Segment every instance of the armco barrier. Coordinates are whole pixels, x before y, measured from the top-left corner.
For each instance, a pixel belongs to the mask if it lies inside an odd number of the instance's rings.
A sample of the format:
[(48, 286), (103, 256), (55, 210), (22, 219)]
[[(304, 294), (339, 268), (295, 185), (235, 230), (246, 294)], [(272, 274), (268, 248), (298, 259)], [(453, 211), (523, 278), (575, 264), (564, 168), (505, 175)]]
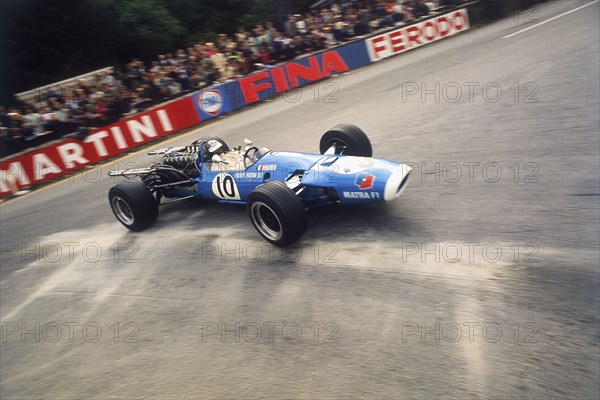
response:
[(0, 198), (20, 189), (46, 181), (117, 155), (143, 144), (196, 125), (203, 121), (272, 97), (277, 94), (357, 68), (469, 29), (468, 10), (463, 8), (404, 27), (395, 29), (311, 55), (222, 84), (201, 91), (184, 98), (156, 107), (148, 111), (91, 132), (83, 141), (67, 139), (0, 163)]

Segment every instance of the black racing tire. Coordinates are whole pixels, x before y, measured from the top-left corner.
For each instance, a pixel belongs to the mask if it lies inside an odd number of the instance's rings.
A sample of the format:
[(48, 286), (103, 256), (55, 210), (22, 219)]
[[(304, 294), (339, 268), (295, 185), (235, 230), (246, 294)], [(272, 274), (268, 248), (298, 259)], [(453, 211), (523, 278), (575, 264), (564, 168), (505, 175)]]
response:
[(109, 200), (110, 206), (116, 218), (127, 228), (132, 231), (142, 231), (154, 223), (157, 218), (159, 213), (157, 200), (143, 182), (136, 180), (131, 180), (117, 184), (109, 190)]
[(326, 132), (321, 138), (319, 146), (320, 148), (320, 153), (323, 154), (335, 143), (338, 147), (335, 153), (343, 152), (344, 155), (367, 157), (372, 157), (373, 153), (370, 141), (365, 133), (357, 126), (350, 124), (339, 124)]
[(259, 186), (249, 194), (247, 201), (247, 211), (251, 222), (260, 235), (271, 244), (282, 247), (297, 241), (305, 231), (307, 227), (308, 217), (303, 204), (296, 194), (283, 183), (276, 181), (272, 181)]

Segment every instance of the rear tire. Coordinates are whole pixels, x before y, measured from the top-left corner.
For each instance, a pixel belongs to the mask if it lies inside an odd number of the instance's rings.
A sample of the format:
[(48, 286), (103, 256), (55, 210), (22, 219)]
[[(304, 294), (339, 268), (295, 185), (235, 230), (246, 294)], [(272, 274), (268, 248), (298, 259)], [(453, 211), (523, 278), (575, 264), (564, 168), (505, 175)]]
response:
[(135, 180), (120, 183), (110, 189), (108, 197), (111, 208), (116, 218), (127, 228), (132, 231), (142, 231), (155, 222), (159, 212), (157, 202), (153, 195), (143, 182)]
[(342, 152), (346, 155), (366, 157), (372, 157), (373, 153), (370, 141), (365, 133), (357, 126), (350, 124), (338, 124), (323, 135), (320, 141), (320, 153), (323, 154), (334, 144), (336, 144), (336, 153), (338, 154)]
[(303, 204), (296, 194), (283, 183), (277, 181), (273, 181), (264, 184), (258, 187), (248, 196), (247, 203), (247, 211), (252, 224), (261, 236), (270, 243), (276, 246), (285, 246), (298, 240), (306, 230), (308, 217)]

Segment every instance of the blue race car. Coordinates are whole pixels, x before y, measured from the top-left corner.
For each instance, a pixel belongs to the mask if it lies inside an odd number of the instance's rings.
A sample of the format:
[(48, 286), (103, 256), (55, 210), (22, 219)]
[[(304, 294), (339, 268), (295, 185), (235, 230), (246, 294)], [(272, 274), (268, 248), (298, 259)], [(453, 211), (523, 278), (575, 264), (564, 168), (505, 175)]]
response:
[(162, 154), (160, 161), (147, 168), (110, 171), (109, 176), (138, 177), (118, 184), (109, 190), (109, 201), (114, 215), (124, 226), (133, 231), (140, 231), (151, 225), (157, 218), (162, 198), (189, 198), (194, 197), (215, 200), (224, 203), (245, 204), (251, 222), (260, 235), (273, 245), (282, 246), (295, 242), (307, 230), (307, 209), (333, 204), (350, 205), (390, 201), (397, 197), (406, 186), (411, 168), (404, 164), (372, 157), (371, 143), (365, 133), (355, 125), (340, 124), (326, 132), (320, 140), (320, 154), (277, 151), (254, 147), (250, 140), (245, 139), (245, 148), (240, 147), (230, 149), (224, 141), (217, 137), (199, 139), (188, 146), (154, 150), (149, 155)]

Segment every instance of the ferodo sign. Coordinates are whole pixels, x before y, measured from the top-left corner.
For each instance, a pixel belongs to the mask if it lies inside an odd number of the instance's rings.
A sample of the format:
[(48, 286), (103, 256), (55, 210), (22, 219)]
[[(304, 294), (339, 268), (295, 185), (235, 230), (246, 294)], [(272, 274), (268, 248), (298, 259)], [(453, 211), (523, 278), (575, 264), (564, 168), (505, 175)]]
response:
[(91, 132), (83, 141), (72, 139), (65, 140), (19, 157), (0, 163), (0, 198), (5, 196), (19, 189), (65, 174), (82, 167), (122, 153), (127, 150), (169, 134), (199, 123), (200, 119), (195, 111), (191, 98), (186, 98), (137, 115)]
[(464, 8), (412, 25), (371, 37), (365, 41), (369, 55), (371, 61), (377, 61), (438, 40), (455, 34), (465, 30), (469, 29), (468, 9)]

